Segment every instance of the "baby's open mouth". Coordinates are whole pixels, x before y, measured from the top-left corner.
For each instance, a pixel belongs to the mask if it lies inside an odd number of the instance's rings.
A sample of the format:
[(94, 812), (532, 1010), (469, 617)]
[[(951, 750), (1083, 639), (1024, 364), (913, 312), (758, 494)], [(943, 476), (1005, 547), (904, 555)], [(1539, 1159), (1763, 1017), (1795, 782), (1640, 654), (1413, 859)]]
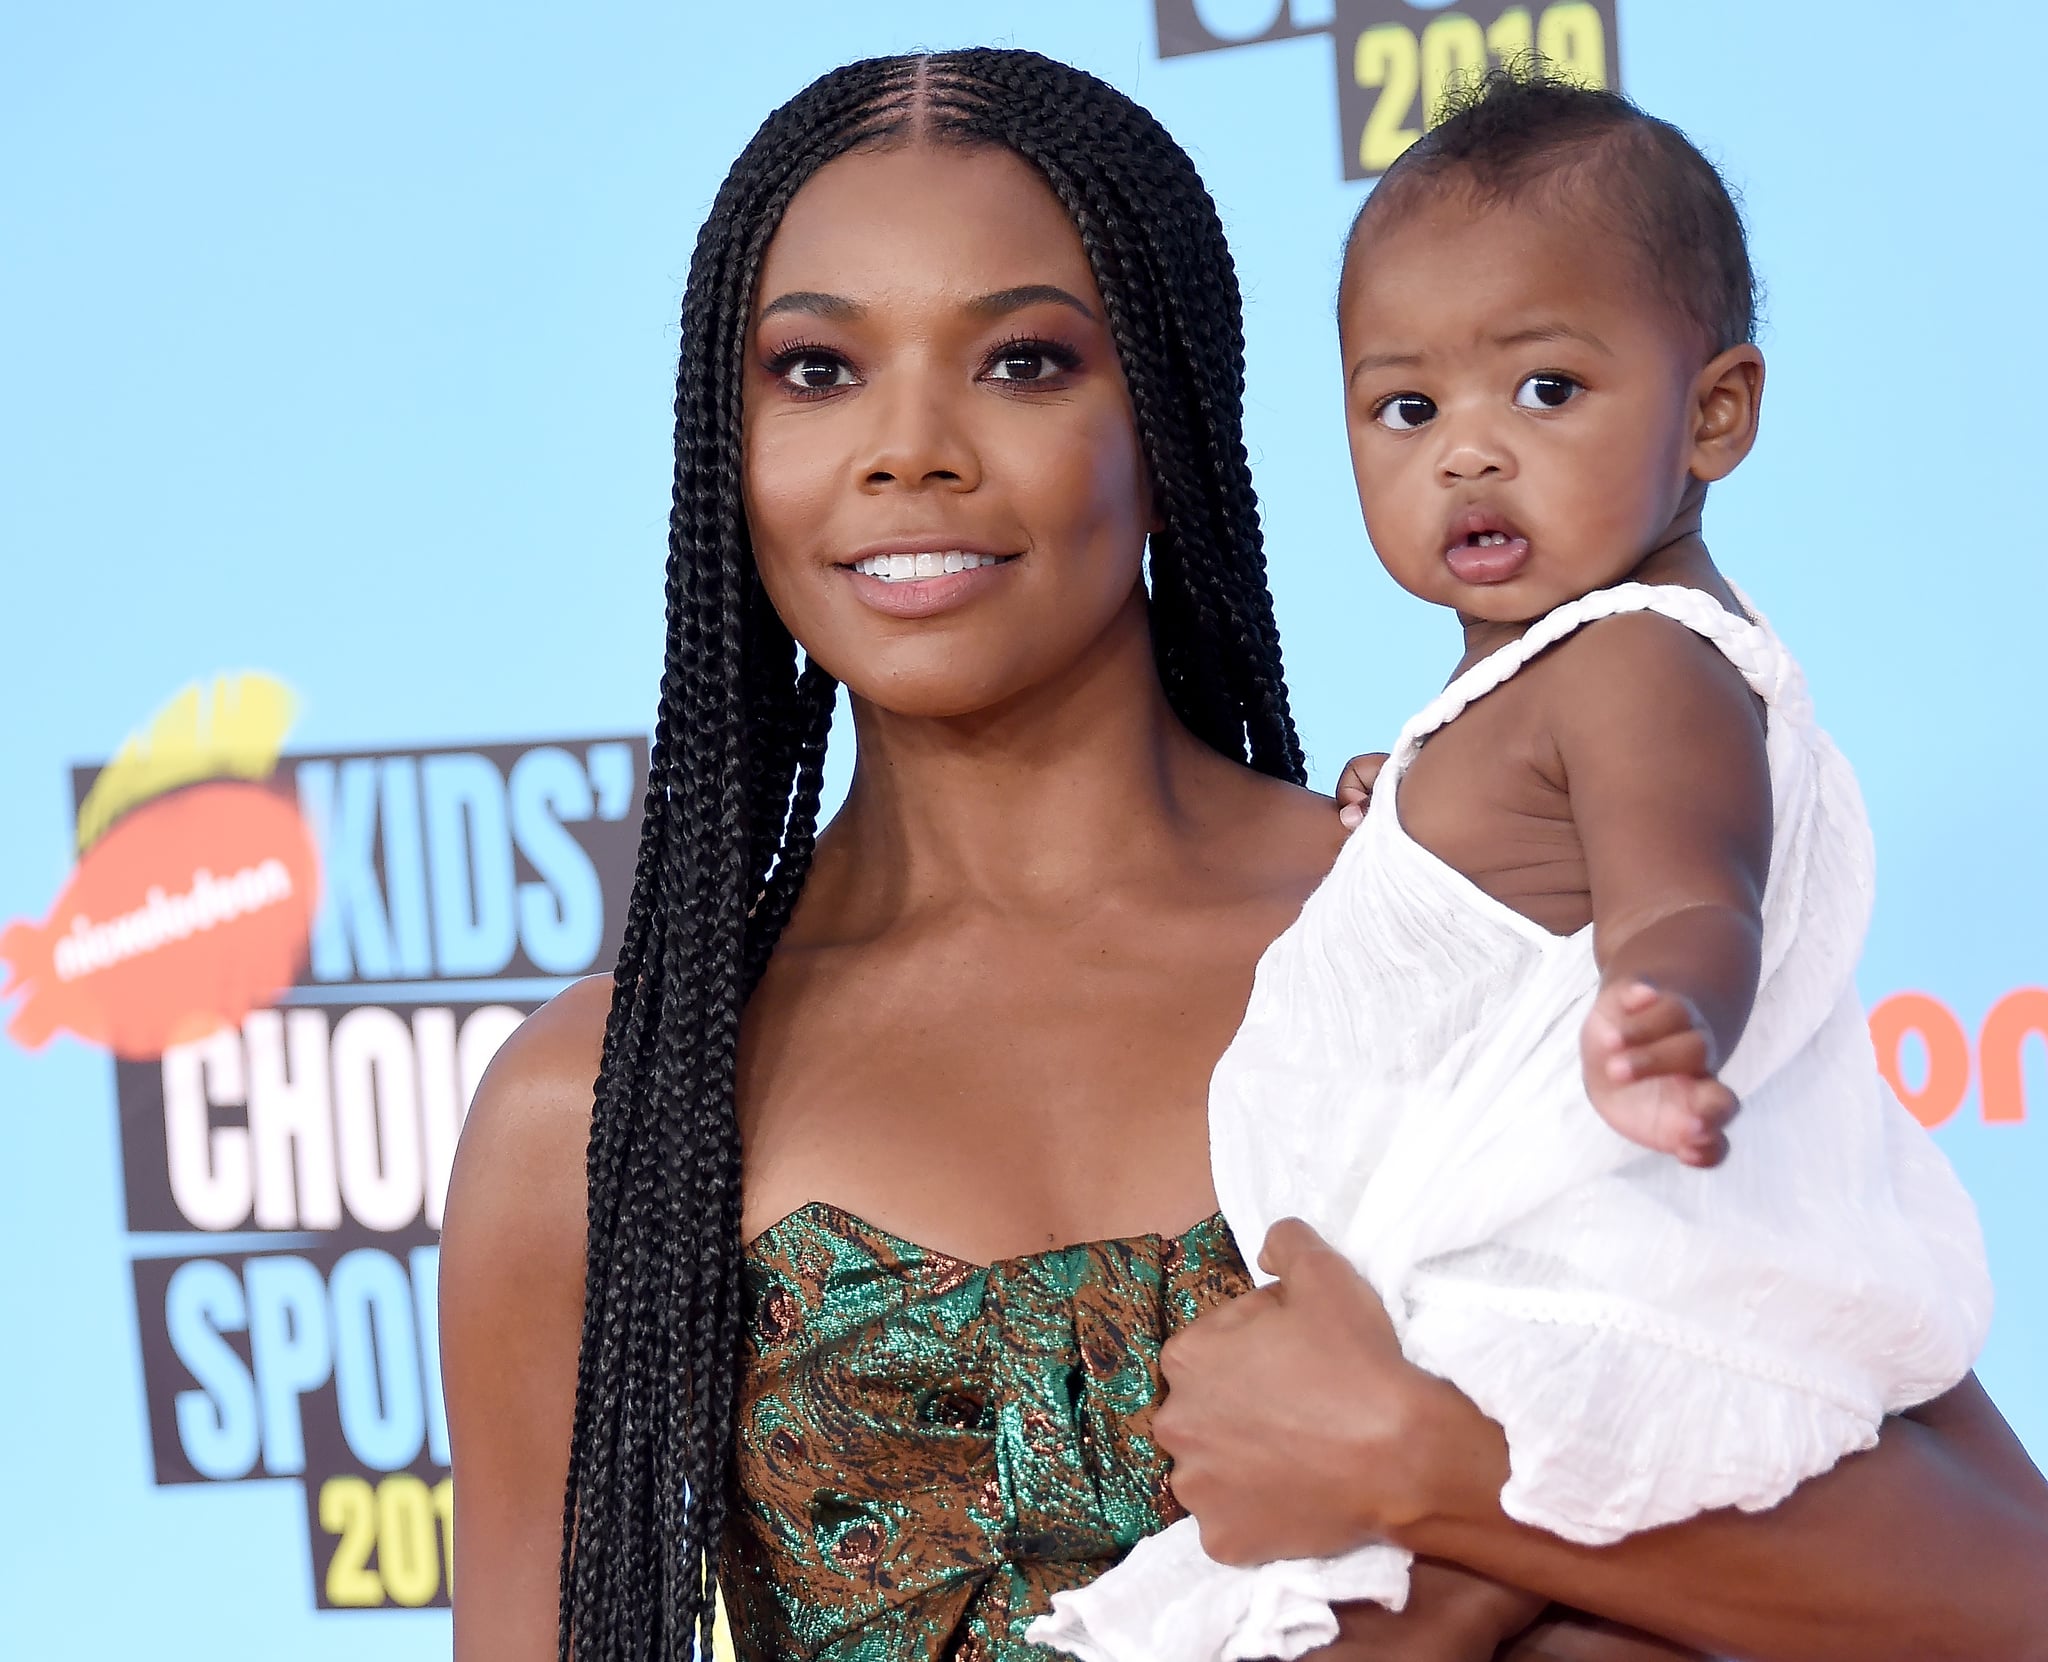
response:
[(1453, 530), (1455, 538), (1446, 549), (1444, 559), (1453, 576), (1465, 583), (1484, 585), (1505, 582), (1520, 574), (1530, 558), (1529, 540), (1498, 524), (1483, 522), (1468, 529), (1460, 536)]

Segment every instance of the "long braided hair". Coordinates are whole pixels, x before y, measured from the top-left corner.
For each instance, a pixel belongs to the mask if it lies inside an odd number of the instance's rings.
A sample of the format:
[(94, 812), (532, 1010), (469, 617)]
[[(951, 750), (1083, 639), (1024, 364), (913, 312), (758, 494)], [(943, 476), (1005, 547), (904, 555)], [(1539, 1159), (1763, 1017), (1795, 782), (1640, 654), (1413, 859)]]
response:
[(794, 906), (813, 854), (835, 682), (799, 651), (768, 603), (756, 571), (742, 506), (741, 377), (759, 262), (795, 192), (826, 162), (857, 148), (914, 142), (1005, 147), (1037, 169), (1073, 220), (1093, 269), (1127, 381), (1162, 526), (1150, 539), (1151, 627), (1159, 674), (1176, 715), (1210, 746), (1269, 774), (1300, 781), (1304, 764), (1288, 707), (1241, 422), (1243, 355), (1239, 292), (1219, 218), (1189, 159), (1150, 114), (1095, 77), (1026, 51), (976, 50), (859, 62), (826, 74), (769, 117), (730, 170), (695, 245), (684, 300), (666, 596), (668, 635), (643, 828), (604, 1044), (588, 1152), (587, 1284), (565, 1513), (559, 1652), (580, 1662), (680, 1662), (696, 1643), (709, 1656), (717, 1550), (727, 1508), (741, 1332), (740, 1148), (733, 1102), (741, 1012)]

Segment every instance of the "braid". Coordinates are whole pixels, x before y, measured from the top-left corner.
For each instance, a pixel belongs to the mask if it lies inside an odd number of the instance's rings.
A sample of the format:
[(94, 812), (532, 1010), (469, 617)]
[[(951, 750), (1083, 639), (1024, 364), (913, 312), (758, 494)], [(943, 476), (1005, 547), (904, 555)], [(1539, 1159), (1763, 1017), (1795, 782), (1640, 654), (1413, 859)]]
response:
[(1216, 748), (1271, 773), (1300, 780), (1304, 764), (1287, 703), (1241, 418), (1244, 378), (1240, 291), (1216, 210), (1188, 157), (1149, 113), (1101, 82), (1028, 53), (983, 50), (947, 55), (931, 64), (934, 124), (940, 132), (1013, 150), (1041, 171), (1076, 224), (1109, 314), (1165, 528), (1151, 543), (1154, 647), (1168, 697), (1190, 729)]
[(832, 71), (768, 118), (726, 177), (696, 243), (684, 298), (666, 594), (669, 626), (640, 844), (597, 1085), (589, 1147), (586, 1299), (565, 1505), (559, 1655), (582, 1662), (674, 1662), (709, 1651), (718, 1546), (728, 1506), (741, 1330), (740, 1153), (733, 1091), (742, 1011), (794, 909), (813, 856), (836, 683), (801, 654), (769, 604), (754, 565), (742, 501), (741, 382), (752, 296), (763, 253), (794, 193), (829, 160), (860, 147), (916, 141), (1006, 147), (1037, 168), (1074, 221), (1099, 285), (1127, 380), (1162, 528), (1151, 539), (1152, 630), (1161, 680), (1177, 717), (1212, 747), (1277, 777), (1303, 778), (1302, 754), (1289, 712), (1241, 423), (1244, 371), (1239, 289), (1214, 206), (1187, 157), (1150, 115), (1096, 79), (1029, 52), (977, 50), (930, 57), (870, 60)]

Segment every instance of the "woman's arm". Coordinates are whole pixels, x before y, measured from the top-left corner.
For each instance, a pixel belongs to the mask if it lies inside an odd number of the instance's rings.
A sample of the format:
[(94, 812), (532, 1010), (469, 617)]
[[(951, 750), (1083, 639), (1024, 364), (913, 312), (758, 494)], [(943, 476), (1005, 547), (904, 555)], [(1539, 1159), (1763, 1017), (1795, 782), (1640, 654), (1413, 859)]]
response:
[(1500, 1650), (1492, 1662), (1710, 1662), (1702, 1653), (1599, 1618), (1559, 1611), (1541, 1619)]
[(1878, 1446), (1802, 1486), (1769, 1513), (1716, 1512), (1593, 1550), (1507, 1520), (1496, 1499), (1508, 1472), (1505, 1441), (1462, 1397), (1450, 1411), (1455, 1436), (1480, 1436), (1493, 1445), (1491, 1490), (1417, 1521), (1404, 1533), (1409, 1544), (1452, 1558), (1481, 1572), (1717, 1652), (1768, 1662), (1867, 1662), (1894, 1656), (1905, 1662), (2031, 1662), (2048, 1652), (2048, 1489), (1974, 1377), (1939, 1400), (1887, 1424)]
[(610, 983), (579, 982), (532, 1016), (502, 1047), (477, 1090), (458, 1148), (446, 1206), (440, 1286), (443, 1373), (455, 1477), (454, 1653), (457, 1662), (552, 1662), (556, 1656), (563, 1513), (584, 1299), (587, 1136)]
[(1600, 1616), (1746, 1662), (2034, 1662), (2048, 1653), (2048, 1488), (1974, 1380), (1886, 1428), (1876, 1449), (1848, 1458), (1766, 1514), (1713, 1513), (1600, 1548), (1581, 1547), (1507, 1519), (1497, 1501), (1509, 1468), (1502, 1432), (1455, 1389), (1404, 1362), (1379, 1299), (1348, 1263), (1300, 1223), (1281, 1224), (1263, 1260), (1283, 1281), (1209, 1315), (1172, 1340), (1164, 1363), (1171, 1390), (1155, 1421), (1159, 1441), (1175, 1458), (1174, 1488), (1201, 1521), (1205, 1548), (1225, 1562), (1328, 1554), (1380, 1537)]
[(1408, 1601), (1398, 1613), (1370, 1603), (1335, 1605), (1340, 1637), (1307, 1655), (1306, 1662), (1710, 1662), (1701, 1653), (1656, 1638), (1642, 1631), (1558, 1607), (1546, 1598), (1485, 1579), (1462, 1567), (1437, 1559), (1417, 1558), (1412, 1565)]

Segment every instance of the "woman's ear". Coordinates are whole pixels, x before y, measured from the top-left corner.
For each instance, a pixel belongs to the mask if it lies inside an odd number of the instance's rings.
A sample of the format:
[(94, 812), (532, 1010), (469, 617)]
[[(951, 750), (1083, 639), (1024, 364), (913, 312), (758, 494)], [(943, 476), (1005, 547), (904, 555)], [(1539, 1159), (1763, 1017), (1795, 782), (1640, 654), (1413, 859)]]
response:
[(1696, 422), (1689, 471), (1693, 477), (1709, 484), (1727, 477), (1746, 457), (1756, 441), (1765, 376), (1764, 358), (1755, 344), (1743, 343), (1719, 354), (1701, 370), (1694, 387)]

